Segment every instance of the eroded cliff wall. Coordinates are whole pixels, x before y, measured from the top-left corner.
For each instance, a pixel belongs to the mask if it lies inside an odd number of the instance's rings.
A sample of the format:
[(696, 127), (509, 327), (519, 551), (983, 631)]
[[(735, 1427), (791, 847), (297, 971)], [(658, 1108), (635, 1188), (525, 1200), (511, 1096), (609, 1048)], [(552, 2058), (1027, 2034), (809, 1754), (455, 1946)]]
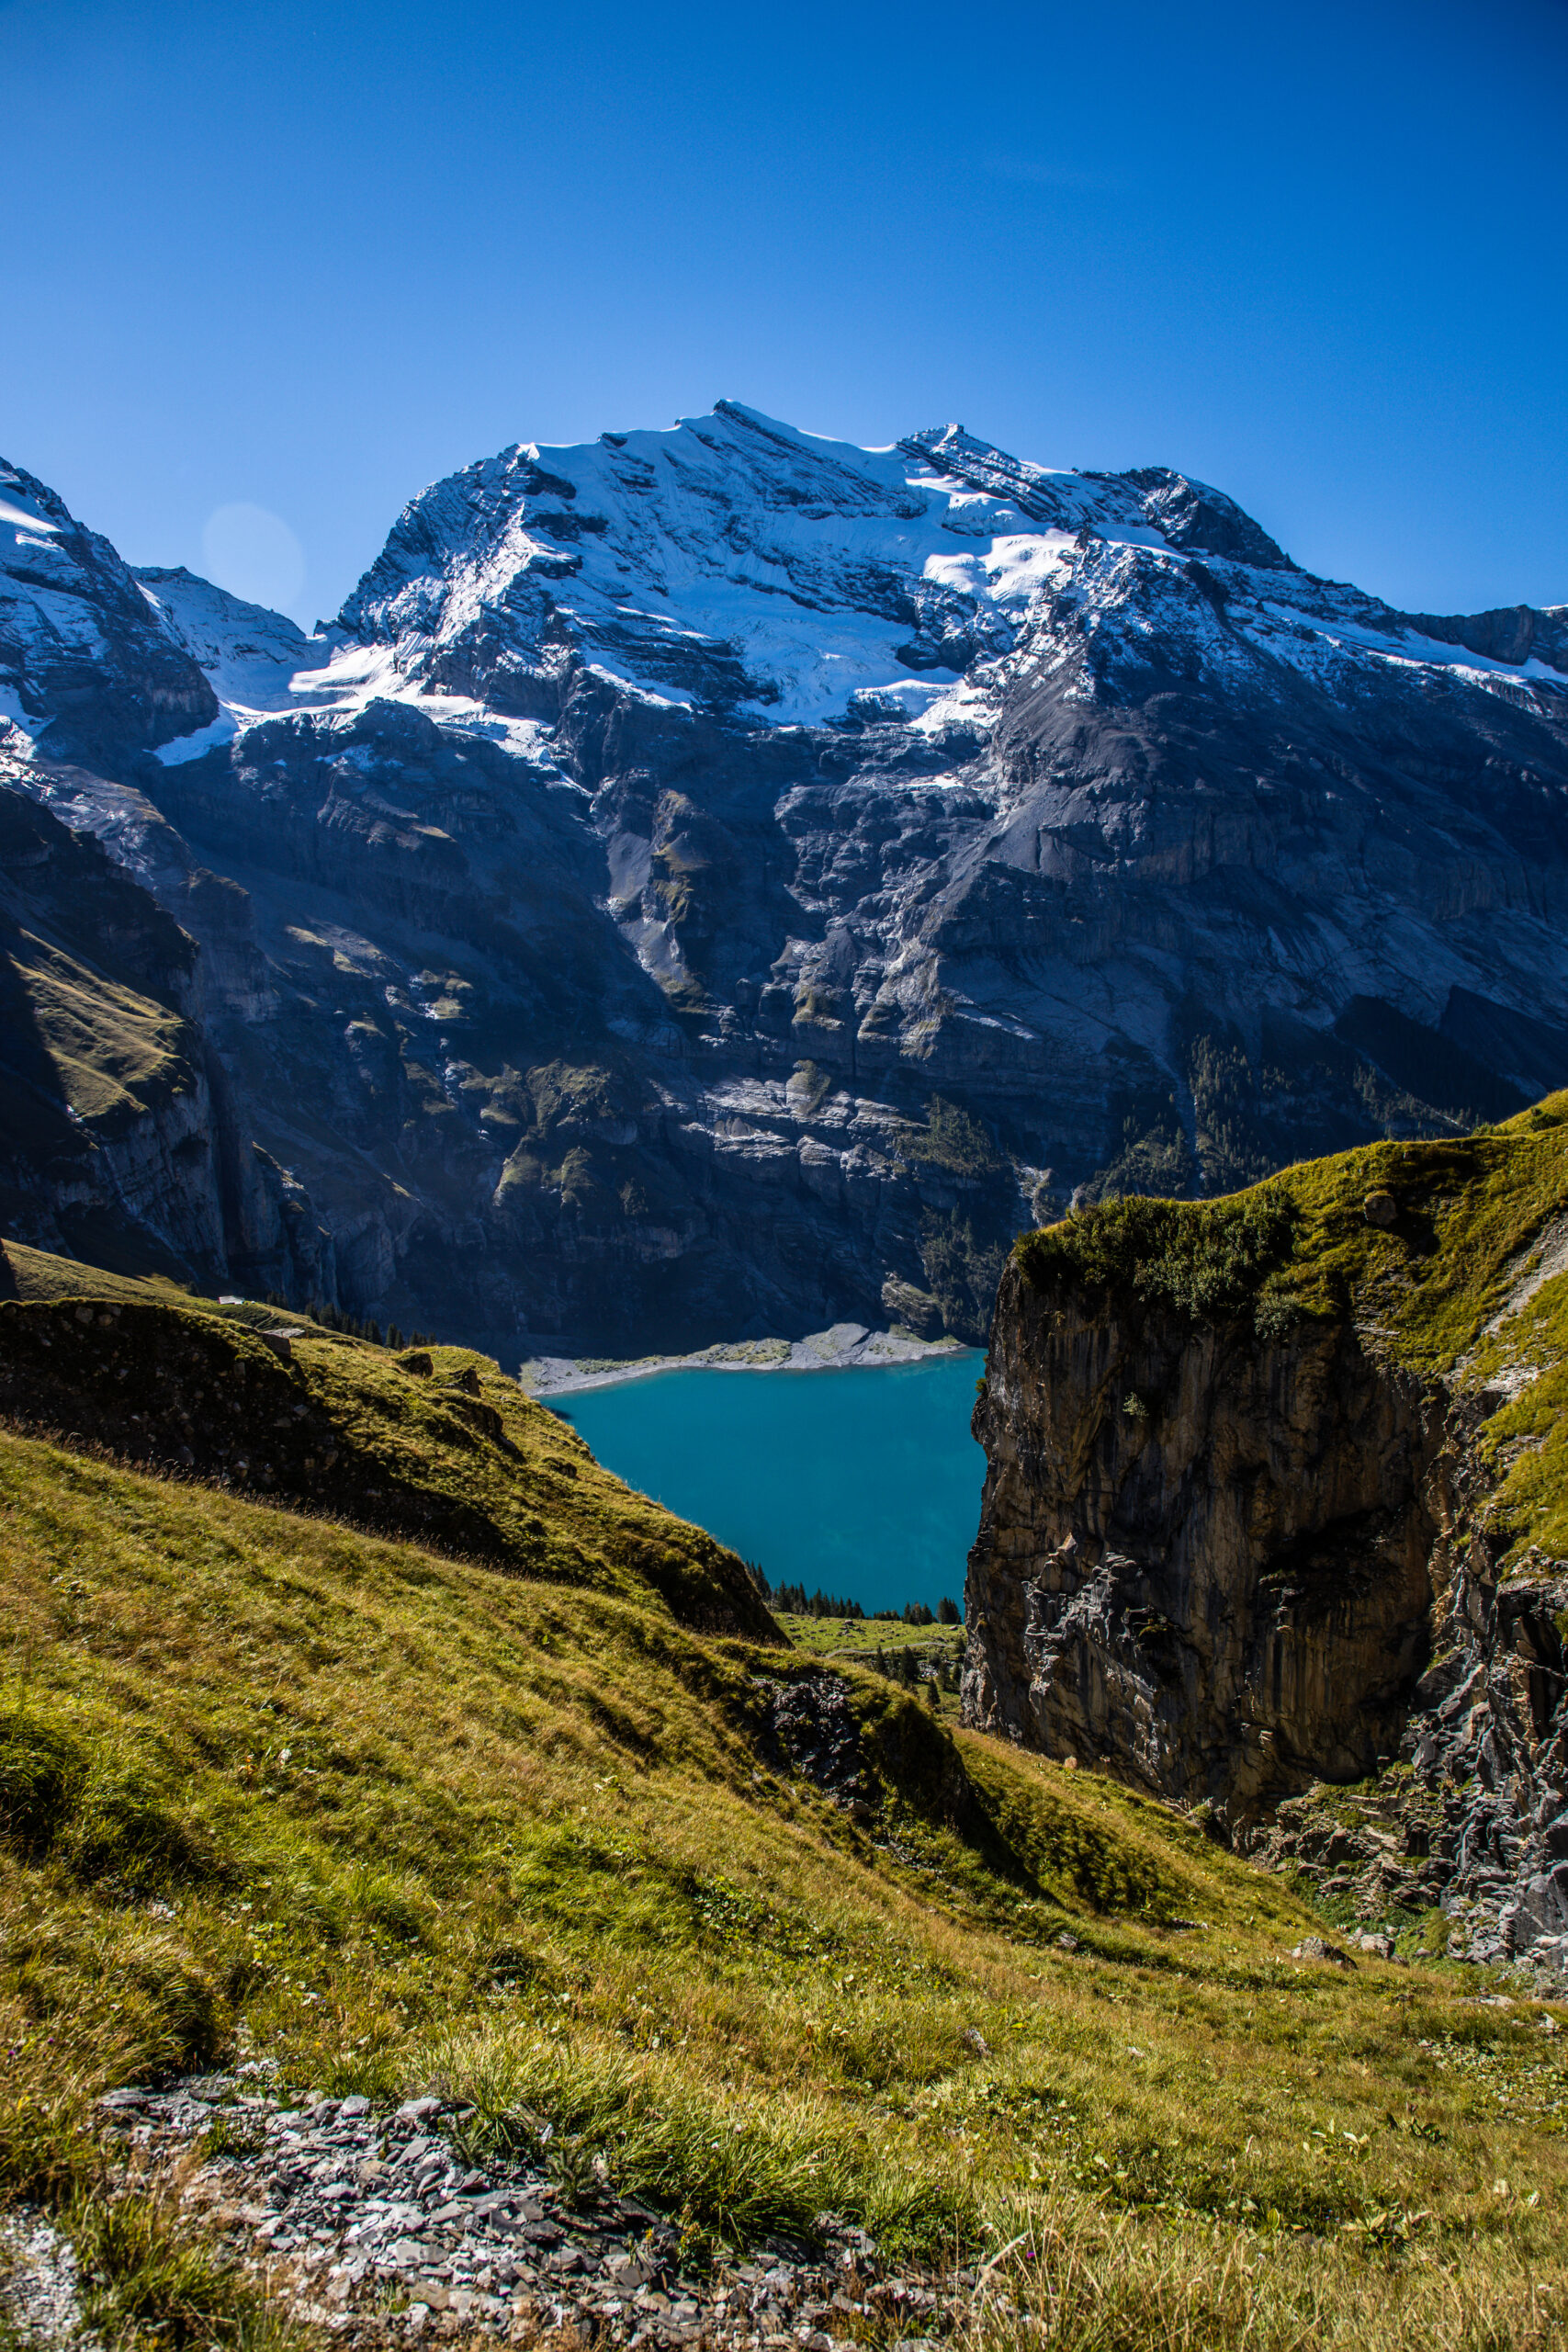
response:
[(1279, 1802), (1320, 1781), (1358, 1783), (1392, 1770), (1418, 1815), (1391, 1900), (1475, 1908), (1478, 1947), (1562, 1951), (1568, 1917), (1568, 1716), (1564, 1713), (1562, 1411), (1562, 1097), (1473, 1141), (1345, 1155), (1221, 1204), (1118, 1203), (1021, 1243), (1002, 1283), (975, 1428), (989, 1464), (967, 1589), (966, 1719), (1049, 1754), (1107, 1769), (1179, 1802), (1205, 1804), (1223, 1835), (1290, 1861), (1298, 1849), (1272, 1820)]
[(1408, 1689), (1425, 1663), (1434, 1523), (1427, 1488), (1445, 1428), (1441, 1403), (1413, 1379), (1386, 1374), (1351, 1328), (1311, 1325), (1266, 1340), (1246, 1320), (1194, 1325), (1178, 1310), (1061, 1277), (1042, 1287), (1015, 1259), (1003, 1283), (985, 1390), (974, 1423), (990, 1464), (970, 1576), (971, 1717), (1058, 1756), (1114, 1757), (1155, 1788), (1185, 1798), (1247, 1804), (1314, 1775), (1358, 1778), (1397, 1747)]

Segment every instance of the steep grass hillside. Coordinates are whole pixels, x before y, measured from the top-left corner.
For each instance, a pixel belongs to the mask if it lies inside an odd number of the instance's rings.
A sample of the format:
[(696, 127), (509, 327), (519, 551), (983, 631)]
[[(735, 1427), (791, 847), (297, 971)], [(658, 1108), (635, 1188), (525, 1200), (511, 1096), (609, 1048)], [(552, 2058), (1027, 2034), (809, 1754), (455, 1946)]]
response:
[[(1219, 1849), (1169, 1808), (937, 1721), (923, 1700), (836, 1661), (853, 1722), (853, 1786), (818, 1783), (785, 1733), (779, 1692), (829, 1669), (779, 1645), (765, 1615), (728, 1635), (680, 1622), (694, 1594), (735, 1601), (727, 1555), (601, 1473), (570, 1434), (468, 1357), (479, 1396), (364, 1346), (306, 1334), (284, 1361), (245, 1327), (194, 1306), (55, 1299), (0, 1313), (0, 1362), (48, 1380), (57, 1425), (74, 1396), (79, 1442), (0, 1428), (0, 2176), (8, 2195), (53, 2200), (95, 2264), (112, 2264), (89, 2101), (107, 2086), (247, 2053), (276, 2058), (290, 2085), (391, 2098), (430, 2087), (473, 2103), (468, 2131), (503, 2136), (521, 2115), (684, 2224), (693, 2255), (838, 2211), (913, 2260), (993, 2249), (1047, 2345), (1538, 2344), (1560, 2340), (1568, 2075), (1533, 2006), (1489, 2006), (1479, 1973), (1443, 1962), (1337, 1968), (1288, 1956), (1315, 1921), (1281, 1883)], [(263, 1496), (160, 1459), (134, 1467), (110, 1443), (158, 1398), (155, 1441), (209, 1410), (213, 1365), (243, 1366), (278, 1490)], [(487, 1545), (440, 1546), (354, 1522), (400, 1496), (457, 1495)], [(284, 1392), (365, 1471), (281, 1491), (305, 1440), (272, 1443)], [(201, 2343), (245, 2330), (211, 2281), (162, 2340)], [(498, 1416), (505, 1445), (454, 1411), (462, 1396)], [(984, 2327), (1017, 2335), (1024, 2320), (994, 2308)], [(122, 1429), (104, 1398), (130, 1389)]]
[(0, 1412), (31, 1427), (63, 1431), (112, 1453), (354, 1518), (361, 1524), (431, 1536), (444, 1550), (480, 1555), (514, 1573), (623, 1594), (661, 1593), (682, 1622), (768, 1639), (777, 1634), (741, 1562), (701, 1531), (674, 1520), (602, 1471), (577, 1435), (471, 1351), (437, 1347), (393, 1353), (367, 1342), (255, 1310), (109, 1296), (88, 1302), (61, 1298), (0, 1302)]

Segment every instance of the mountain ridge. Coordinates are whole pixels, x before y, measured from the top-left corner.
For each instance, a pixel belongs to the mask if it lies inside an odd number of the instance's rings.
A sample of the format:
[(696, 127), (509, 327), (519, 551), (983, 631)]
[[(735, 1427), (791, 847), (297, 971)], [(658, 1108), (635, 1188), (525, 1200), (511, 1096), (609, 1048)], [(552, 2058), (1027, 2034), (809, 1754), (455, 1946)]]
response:
[[(623, 1350), (885, 1320), (979, 1338), (1003, 1251), (1019, 1227), (1106, 1191), (1220, 1192), (1305, 1154), (1505, 1114), (1568, 1077), (1568, 959), (1561, 942), (1568, 776), (1568, 607), (1416, 616), (1303, 571), (1225, 494), (1173, 471), (1054, 472), (948, 425), (865, 452), (721, 401), (710, 416), (561, 448), (519, 443), (419, 492), (333, 624), (310, 636), (174, 568), (144, 567), (131, 581), (167, 678), (163, 704), (105, 620), (126, 583), (12, 471), (21, 520), (0, 544), (0, 664), (13, 717), (6, 780), (104, 842), (201, 941), (212, 1064), (226, 1075), (241, 1159), (254, 1147), (294, 1203), (297, 1246), (248, 1252), (276, 1287), (497, 1346), (563, 1334)], [(44, 566), (68, 560), (99, 668), (96, 715), (62, 669)], [(189, 876), (222, 878), (198, 920)]]

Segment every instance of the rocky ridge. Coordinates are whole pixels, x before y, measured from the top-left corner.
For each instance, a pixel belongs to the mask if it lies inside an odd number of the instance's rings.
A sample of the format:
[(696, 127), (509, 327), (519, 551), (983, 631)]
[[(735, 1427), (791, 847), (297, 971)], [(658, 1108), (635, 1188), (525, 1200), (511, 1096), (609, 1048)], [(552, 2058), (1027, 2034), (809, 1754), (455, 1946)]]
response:
[[(540, 1355), (789, 1338), (845, 1319), (978, 1339), (1010, 1237), (1082, 1191), (1221, 1192), (1297, 1156), (1382, 1134), (1449, 1133), (1508, 1112), (1568, 1075), (1568, 963), (1562, 947), (1568, 629), (1562, 609), (1421, 616), (1303, 572), (1224, 493), (1165, 469), (1077, 474), (1022, 462), (953, 425), (871, 451), (807, 435), (727, 401), (709, 416), (556, 450), (520, 444), (420, 493), (334, 622), (310, 636), (177, 570), (129, 572), (31, 477), (9, 475), (14, 520), (0, 546), (0, 656), (14, 719), (6, 779), (104, 846), (200, 944), (202, 1037), (228, 1091), (213, 1149), (256, 1178), (245, 1204), (215, 1183), (208, 1208), (232, 1281)], [(59, 1188), (41, 1164), (29, 1183), (39, 1246), (62, 1246)]]
[(1031, 1238), (1004, 1278), (976, 1428), (990, 1463), (968, 1588), (965, 1719), (1058, 1756), (1094, 1762), (1202, 1813), (1216, 1836), (1357, 1902), (1365, 1917), (1441, 1906), (1460, 1950), (1568, 1970), (1568, 1562), (1555, 1555), (1558, 1225), (1562, 1181), (1560, 1099), (1483, 1141), (1350, 1155), (1203, 1211), (1134, 1200)]
[(56, 756), (118, 757), (167, 742), (216, 720), (218, 698), (205, 673), (181, 638), (164, 626), (114, 547), (74, 519), (57, 494), (32, 475), (0, 461), (0, 714), (28, 734), (48, 729)]

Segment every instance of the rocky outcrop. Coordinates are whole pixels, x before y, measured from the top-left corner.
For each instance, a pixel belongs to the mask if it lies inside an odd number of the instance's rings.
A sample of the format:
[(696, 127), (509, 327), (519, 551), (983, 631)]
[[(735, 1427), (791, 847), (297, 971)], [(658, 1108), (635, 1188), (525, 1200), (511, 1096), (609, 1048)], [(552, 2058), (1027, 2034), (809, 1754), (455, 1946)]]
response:
[[(208, 960), (170, 904), (229, 945), (243, 968), (244, 893), (175, 855), (184, 846), (149, 807), (146, 836), (167, 836), (161, 902), (89, 833), (71, 829), (35, 799), (0, 782), (0, 1205), (8, 1233), (35, 1246), (134, 1271), (163, 1271), (215, 1286), (247, 1276), (256, 1287), (333, 1296), (333, 1247), (302, 1195), (248, 1136), (228, 1067), (213, 1047)], [(114, 794), (122, 852), (131, 830), (126, 795)], [(96, 783), (62, 769), (62, 791)], [(17, 774), (17, 763), (0, 761), (0, 775)]]
[(1414, 1689), (1395, 1768), (1354, 1792), (1320, 1784), (1278, 1805), (1269, 1817), (1237, 1830), (1239, 1849), (1375, 1916), (1441, 1907), (1450, 1917), (1449, 1950), (1481, 1962), (1519, 1958), (1552, 1974), (1568, 1974), (1568, 1706), (1563, 1631), (1568, 1625), (1568, 1566), (1555, 1563), (1553, 1574), (1529, 1573), (1503, 1581), (1461, 1566), (1433, 1609), (1438, 1656)]
[(222, 1220), (213, 1154), (213, 1109), (197, 1012), (194, 944), (93, 841), (80, 839), (27, 797), (0, 788), (0, 993), (5, 1004), (0, 1064), (0, 1177), (9, 1230), (49, 1250), (112, 1248), (116, 1238), (170, 1267), (189, 1263), (211, 1276), (224, 1268)]
[[(1423, 1204), (1374, 1189), (1356, 1212), (1363, 1236), (1396, 1227), (1374, 1280), (1350, 1277), (1309, 1312), (1288, 1284), (1302, 1278), (1291, 1192), (1201, 1212), (1135, 1202), (1022, 1245), (1003, 1279), (975, 1429), (989, 1460), (979, 1534), (970, 1558), (964, 1706), (967, 1721), (1059, 1758), (1094, 1764), (1190, 1807), (1241, 1849), (1354, 1891), (1371, 1910), (1443, 1904), (1480, 1957), (1528, 1952), (1545, 1964), (1568, 1966), (1568, 1563), (1510, 1551), (1517, 1522), (1495, 1509), (1500, 1468), (1519, 1454), (1489, 1441), (1487, 1424), (1541, 1367), (1479, 1389), (1462, 1362), (1415, 1368), (1391, 1317), (1411, 1278), (1390, 1272), (1432, 1250), (1431, 1206), (1455, 1216), (1465, 1170), (1407, 1159)], [(1359, 1826), (1331, 1801), (1335, 1785), (1376, 1783)], [(1519, 1263), (1541, 1259), (1528, 1232)]]
[[(878, 2329), (904, 2341), (945, 2342), (983, 2275), (882, 2256), (866, 2232), (827, 2212), (816, 2217), (809, 2239), (770, 2237), (760, 2260), (727, 2249), (717, 2260), (697, 2260), (681, 2222), (609, 2187), (582, 2156), (581, 2179), (557, 2159), (552, 2125), (518, 2114), (504, 2152), (456, 2147), (449, 2132), (473, 2110), (433, 2096), (376, 2106), (363, 2095), (291, 2102), (264, 2076), (240, 2072), (118, 2088), (98, 2102), (107, 2146), (143, 2193), (150, 2179), (209, 2233), (217, 2218), (236, 2257), (265, 2267), (269, 2296), (289, 2321), (408, 2347), (457, 2333), (555, 2335), (677, 2345), (698, 2340), (722, 2352), (746, 2352), (761, 2335), (858, 2342), (851, 2328)], [(5, 2226), (0, 2244), (8, 2256), (0, 2311), (37, 2341), (73, 2342), (85, 2329), (68, 2243), (41, 2222)]]
[[(897, 1317), (926, 1336), (983, 1337), (1003, 1255), (1018, 1230), (1106, 1191), (1218, 1193), (1298, 1157), (1377, 1135), (1462, 1132), (1567, 1078), (1568, 686), (1562, 611), (1415, 617), (1302, 571), (1224, 494), (1166, 469), (1086, 475), (1027, 463), (953, 425), (873, 452), (817, 438), (728, 401), (669, 431), (501, 452), (419, 493), (334, 623), (312, 637), (177, 570), (118, 571), (39, 486), (14, 478), (12, 754), (21, 786), (105, 842), (200, 944), (205, 1035), (243, 1132), (284, 1187), (276, 1240), (245, 1247), (297, 1298), (313, 1283), (357, 1314), (438, 1327), (503, 1352), (647, 1351)], [(96, 704), (83, 717), (46, 569), (68, 560)], [(331, 1246), (292, 1249), (290, 1200)]]

